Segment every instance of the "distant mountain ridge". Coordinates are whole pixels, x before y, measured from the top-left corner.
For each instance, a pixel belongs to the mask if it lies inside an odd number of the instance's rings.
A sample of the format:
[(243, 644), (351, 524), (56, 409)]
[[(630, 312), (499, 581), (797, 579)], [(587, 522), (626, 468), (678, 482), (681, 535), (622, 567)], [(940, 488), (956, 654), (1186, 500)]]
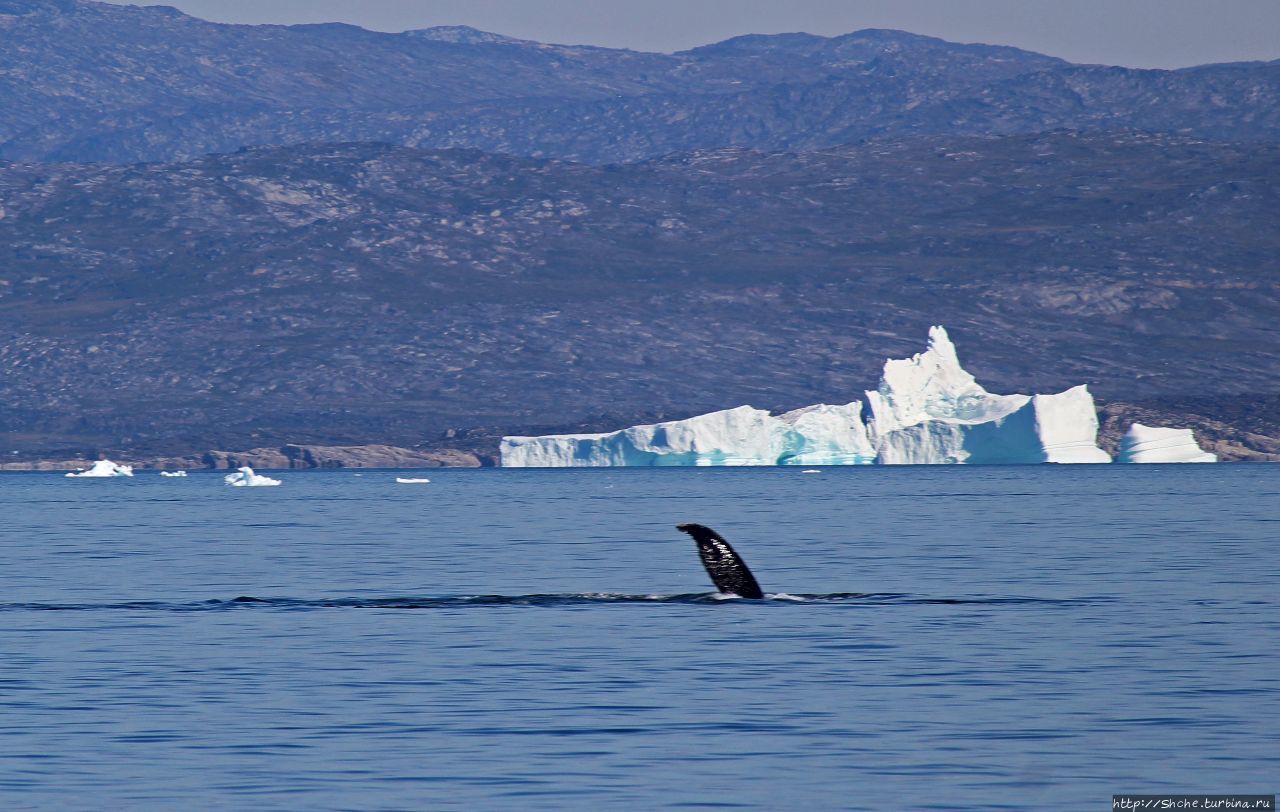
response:
[(448, 25), (403, 31), (404, 36), (443, 42), (478, 44), (539, 45), (536, 42), (510, 37), (504, 35), (482, 31), (469, 26), (461, 25)]
[(1221, 139), (1274, 139), (1280, 136), (1280, 63), (1235, 64), (1169, 71), (1083, 66), (1009, 47), (959, 44), (897, 31), (869, 30), (831, 38), (803, 34), (749, 35), (675, 54), (534, 43), (456, 26), (387, 34), (347, 25), (247, 26), (205, 22), (168, 7), (121, 6), (81, 0), (0, 0), (0, 159), (129, 162), (181, 159), (248, 146), (326, 141), (381, 141), (417, 147), (460, 147), (603, 164), (727, 146), (769, 150), (824, 148), (867, 138), (923, 134), (1017, 134), (1057, 129), (1154, 131)]

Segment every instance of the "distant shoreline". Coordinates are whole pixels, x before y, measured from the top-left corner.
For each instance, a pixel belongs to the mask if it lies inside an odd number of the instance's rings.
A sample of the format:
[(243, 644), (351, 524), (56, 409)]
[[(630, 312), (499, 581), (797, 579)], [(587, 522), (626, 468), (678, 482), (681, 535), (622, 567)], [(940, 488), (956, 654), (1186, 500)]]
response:
[[(371, 469), (406, 471), (447, 468), (501, 468), (496, 458), (464, 451), (448, 450), (425, 452), (378, 445), (342, 447), (308, 447), (340, 450), (347, 453), (332, 453), (280, 460), (284, 455), (269, 449), (259, 449), (249, 452), (209, 452), (181, 457), (133, 457), (123, 454), (110, 456), (113, 461), (131, 466), (138, 472), (176, 471), (215, 472), (234, 470), (243, 465), (263, 471), (363, 470)], [(35, 459), (0, 463), (0, 472), (59, 472), (79, 470), (91, 466), (95, 459)], [(1220, 457), (1219, 463), (1257, 463), (1280, 462), (1280, 455), (1256, 452), (1250, 454), (1239, 453)], [(755, 467), (798, 468), (798, 466), (779, 465)], [(821, 466), (826, 467), (896, 467), (896, 466)], [(402, 455), (387, 455), (387, 448)], [(1223, 445), (1211, 444), (1213, 448), (1223, 449)], [(610, 466), (614, 468), (636, 466)]]
[[(498, 441), (504, 432), (494, 427), (482, 437), (441, 438), (451, 446), (409, 448), (383, 443), (352, 445), (293, 443), (237, 451), (197, 449), (167, 453), (131, 452), (129, 448), (86, 447), (82, 455), (73, 457), (74, 446), (57, 455), (30, 451), (8, 461), (0, 456), (0, 471), (69, 471), (88, 467), (98, 458), (109, 458), (140, 470), (234, 470), (244, 465), (260, 470), (388, 469), (393, 470), (498, 467), (500, 463)], [(1197, 403), (1155, 404), (1112, 402), (1099, 405), (1099, 446), (1115, 457), (1121, 437), (1132, 423), (1192, 429), (1201, 448), (1217, 455), (1219, 462), (1280, 462), (1280, 432), (1270, 419), (1252, 420), (1248, 411), (1211, 409)], [(606, 425), (597, 420), (571, 424), (519, 427), (508, 433), (549, 434), (617, 430), (626, 426), (626, 417), (616, 416)], [(636, 421), (664, 422), (679, 417), (636, 414)], [(1270, 409), (1263, 405), (1262, 411), (1269, 415)]]
[[(233, 470), (246, 465), (259, 470), (295, 470), (378, 469), (418, 470), (443, 467), (462, 468), (493, 467), (496, 461), (492, 458), (470, 452), (452, 449), (425, 451), (378, 444), (355, 446), (328, 446), (287, 444), (278, 448), (259, 448), (240, 452), (218, 451), (195, 452), (185, 455), (162, 455), (132, 456), (123, 451), (111, 451), (100, 455), (131, 466), (139, 471), (164, 470), (212, 471)], [(70, 471), (88, 467), (95, 461), (86, 457), (75, 459), (29, 459), (11, 462), (0, 462), (0, 471)]]

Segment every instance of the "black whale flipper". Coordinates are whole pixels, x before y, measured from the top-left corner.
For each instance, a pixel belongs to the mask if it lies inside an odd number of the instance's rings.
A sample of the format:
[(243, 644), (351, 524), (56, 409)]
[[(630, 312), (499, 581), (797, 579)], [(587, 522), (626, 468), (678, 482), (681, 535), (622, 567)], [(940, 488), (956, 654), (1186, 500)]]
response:
[(696, 542), (701, 560), (712, 581), (720, 592), (750, 599), (761, 599), (765, 595), (748, 567), (727, 541), (711, 528), (697, 524), (680, 524), (677, 529), (690, 535)]

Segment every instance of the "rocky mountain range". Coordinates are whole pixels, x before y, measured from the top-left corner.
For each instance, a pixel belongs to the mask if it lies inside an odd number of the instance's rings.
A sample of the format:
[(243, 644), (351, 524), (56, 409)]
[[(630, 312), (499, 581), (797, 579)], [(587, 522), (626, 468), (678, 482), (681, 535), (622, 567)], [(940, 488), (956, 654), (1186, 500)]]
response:
[(955, 44), (899, 32), (863, 31), (842, 37), (750, 36), (674, 55), (523, 42), (459, 27), (384, 35), (347, 26), (223, 26), (172, 11), (71, 0), (0, 0), (0, 269), (0, 449), (13, 463), (96, 454), (218, 465), (243, 460), (315, 464), (472, 464), (492, 456), (501, 433), (607, 429), (748, 403), (769, 409), (852, 400), (877, 380), (882, 360), (918, 352), (929, 324), (945, 323), (978, 380), (996, 391), (1053, 391), (1087, 381), (1106, 406), (1107, 443), (1133, 419), (1188, 418), (1226, 457), (1280, 454), (1277, 405), (1280, 227), (1280, 62), (1155, 71), (1077, 65), (1012, 48)]
[(245, 146), (371, 140), (425, 148), (455, 147), (602, 164), (729, 146), (768, 150), (809, 150), (865, 139), (919, 134), (1019, 134), (1059, 129), (1152, 131), (1218, 139), (1273, 139), (1280, 135), (1280, 62), (1219, 65), (1172, 71), (1081, 65), (1008, 47), (958, 44), (896, 31), (868, 30), (832, 38), (802, 34), (742, 37), (676, 54), (542, 44), (452, 27), (386, 34), (346, 25), (250, 26), (208, 23), (169, 8), (114, 5), (83, 0), (0, 0), (0, 158), (15, 160), (136, 162), (184, 159)]

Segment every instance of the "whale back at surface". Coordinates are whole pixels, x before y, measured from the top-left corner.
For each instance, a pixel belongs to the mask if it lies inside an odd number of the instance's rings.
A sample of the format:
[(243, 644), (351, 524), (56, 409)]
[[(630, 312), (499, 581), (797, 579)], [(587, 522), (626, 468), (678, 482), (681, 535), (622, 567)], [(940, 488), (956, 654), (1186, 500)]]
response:
[(676, 528), (689, 534), (696, 542), (701, 560), (710, 578), (721, 593), (737, 595), (743, 598), (759, 599), (765, 596), (747, 565), (725, 539), (709, 527), (697, 524), (681, 524)]

